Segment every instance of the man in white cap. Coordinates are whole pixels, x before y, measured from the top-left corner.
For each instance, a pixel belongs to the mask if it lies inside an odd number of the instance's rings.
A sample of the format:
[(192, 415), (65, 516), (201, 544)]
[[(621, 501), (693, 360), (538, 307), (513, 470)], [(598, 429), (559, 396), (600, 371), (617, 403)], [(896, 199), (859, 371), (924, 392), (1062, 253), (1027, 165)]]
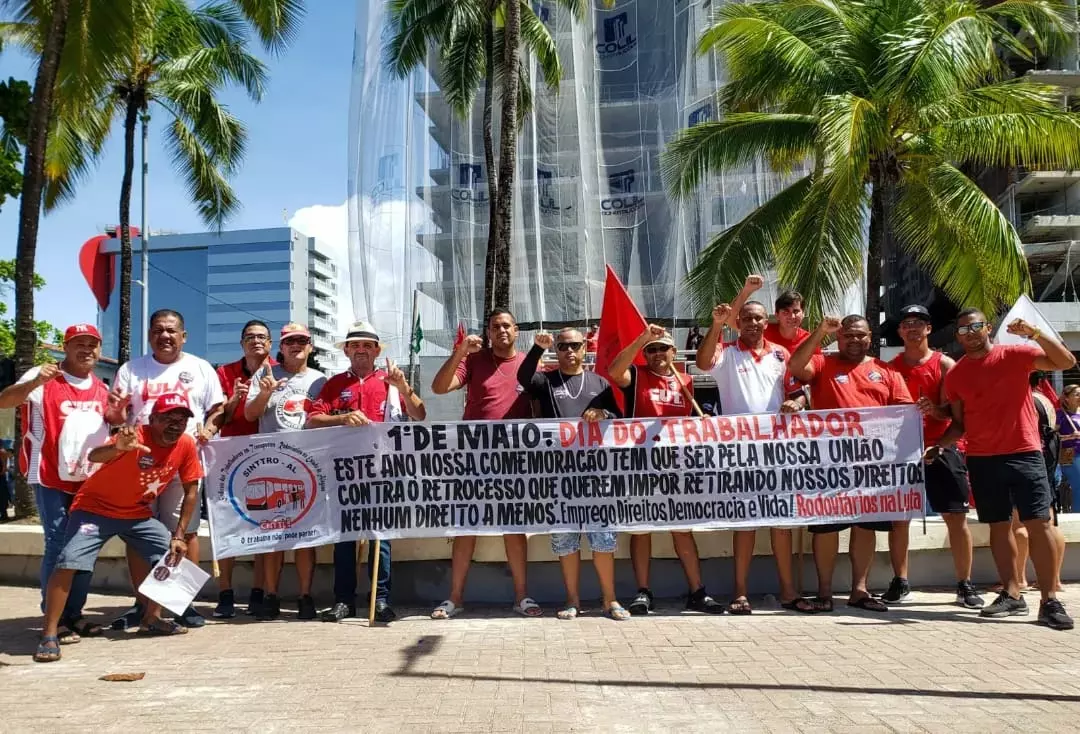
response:
[[(332, 377), (326, 382), (308, 413), (306, 427), (358, 426), (376, 422), (426, 419), (426, 409), (422, 400), (412, 389), (401, 370), (390, 360), (386, 359), (386, 369), (379, 369), (375, 364), (384, 347), (374, 327), (369, 322), (359, 321), (351, 326), (344, 340), (335, 345), (343, 350), (350, 362), (350, 369)], [(335, 544), (334, 555), (335, 580), (334, 585), (335, 604), (321, 616), (324, 622), (337, 622), (356, 615), (355, 599), (357, 586), (356, 541), (345, 541)], [(383, 540), (380, 544), (380, 555), (376, 589), (375, 617), (378, 621), (388, 623), (397, 617), (389, 603), (390, 589), (391, 550), (389, 541)], [(375, 544), (369, 543), (369, 565), (373, 562)]]
[[(0, 408), (20, 407), (23, 430), (23, 443), (19, 456), (20, 468), (34, 492), (44, 537), (44, 549), (40, 571), (43, 612), (48, 579), (63, 548), (71, 501), (86, 477), (85, 467), (76, 466), (87, 441), (104, 425), (102, 419), (108, 400), (108, 387), (92, 372), (100, 357), (101, 337), (96, 327), (89, 323), (69, 326), (64, 335), (64, 358), (60, 364), (46, 364), (30, 368), (17, 382), (0, 393)], [(61, 642), (77, 642), (79, 634), (93, 636), (101, 632), (100, 626), (81, 622), (82, 610), (88, 592), (91, 574), (84, 572), (75, 574), (61, 621)], [(99, 438), (108, 435), (103, 430)]]

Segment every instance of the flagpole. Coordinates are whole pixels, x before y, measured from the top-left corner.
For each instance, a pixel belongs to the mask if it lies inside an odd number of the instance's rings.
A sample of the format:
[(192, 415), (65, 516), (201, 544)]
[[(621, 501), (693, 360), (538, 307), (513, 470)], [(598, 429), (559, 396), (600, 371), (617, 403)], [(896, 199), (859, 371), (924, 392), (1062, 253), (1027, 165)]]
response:
[(412, 303), (411, 330), (409, 345), (409, 356), (408, 379), (410, 385), (415, 391), (415, 375), (417, 355), (420, 346), (417, 342), (416, 337), (416, 333), (418, 314), (418, 289), (414, 288)]

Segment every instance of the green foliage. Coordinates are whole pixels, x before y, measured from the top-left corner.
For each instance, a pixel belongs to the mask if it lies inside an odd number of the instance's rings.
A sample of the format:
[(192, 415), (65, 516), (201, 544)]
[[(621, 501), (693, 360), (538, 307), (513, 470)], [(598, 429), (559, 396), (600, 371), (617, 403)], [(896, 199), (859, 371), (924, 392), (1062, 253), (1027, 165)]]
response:
[[(35, 326), (39, 343), (35, 355), (35, 364), (53, 361), (48, 351), (41, 346), (42, 342), (57, 345), (62, 342), (63, 336), (56, 328), (46, 321), (36, 321)], [(0, 300), (0, 357), (9, 357), (13, 355), (15, 350), (15, 320), (7, 317), (8, 311), (8, 304)], [(15, 268), (15, 260), (0, 260), (0, 291), (4, 296), (8, 295), (14, 282)], [(40, 290), (45, 284), (44, 279), (35, 273), (34, 280), (34, 290)]]
[[(776, 267), (781, 281), (802, 291), (813, 314), (836, 307), (844, 290), (863, 277), (864, 226), (870, 213), (879, 211), (886, 221), (871, 225), (871, 232), (891, 232), (954, 302), (995, 312), (1031, 287), (1022, 245), (1011, 224), (963, 171), (1020, 165), (1075, 170), (1080, 167), (1080, 116), (1062, 107), (1063, 90), (1026, 78), (1013, 79), (1000, 50), (1030, 59), (1061, 46), (1073, 25), (1065, 8), (1047, 0), (1010, 0), (994, 5), (965, 0), (780, 0), (723, 5), (702, 37), (698, 51), (718, 54), (729, 79), (717, 96), (723, 118), (679, 133), (664, 154), (664, 175), (673, 196), (687, 198), (705, 184), (711, 174), (761, 159), (786, 172), (802, 164), (804, 174), (738, 224), (721, 233), (703, 252), (688, 278), (691, 299), (700, 314), (736, 295), (745, 273)], [(871, 294), (881, 284), (867, 283)]]
[(22, 161), (21, 146), (25, 145), (29, 118), (31, 95), (31, 87), (27, 82), (9, 77), (7, 81), (0, 82), (0, 208), (8, 197), (18, 196), (22, 188)]

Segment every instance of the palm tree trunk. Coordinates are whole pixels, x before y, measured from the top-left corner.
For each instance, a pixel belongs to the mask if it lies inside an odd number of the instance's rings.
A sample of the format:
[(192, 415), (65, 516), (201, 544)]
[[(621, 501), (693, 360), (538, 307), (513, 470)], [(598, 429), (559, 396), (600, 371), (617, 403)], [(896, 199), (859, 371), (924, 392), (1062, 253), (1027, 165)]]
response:
[(872, 332), (871, 353), (875, 356), (880, 355), (881, 321), (882, 304), (881, 291), (883, 280), (883, 261), (888, 233), (887, 225), (892, 188), (885, 175), (876, 174), (872, 186), (870, 222), (866, 274), (866, 290), (865, 313)]
[(130, 360), (132, 250), (130, 228), (131, 195), (134, 165), (135, 132), (140, 108), (139, 98), (132, 89), (127, 100), (124, 124), (124, 167), (120, 193), (119, 216), (121, 248), (120, 287), (119, 295), (120, 303), (118, 334), (118, 350), (117, 359), (122, 364)]
[[(499, 252), (499, 230), (496, 204), (498, 199), (499, 181), (494, 149), (493, 124), (494, 71), (495, 63), (493, 48), (494, 21), (492, 16), (485, 26), (486, 72), (483, 105), (482, 129), (488, 193), (489, 222), (488, 239), (485, 263), (484, 297), (482, 309), (483, 318), (493, 309), (494, 303), (497, 256)], [(484, 332), (486, 339), (486, 328)]]
[[(44, 167), (49, 120), (52, 114), (54, 89), (67, 31), (70, 0), (54, 0), (48, 33), (41, 54), (35, 80), (28, 127), (19, 215), (15, 276), (16, 329), (15, 358), (16, 373), (20, 375), (33, 365), (37, 342), (37, 333), (35, 328), (33, 283), (35, 270), (36, 248), (44, 179)], [(29, 517), (37, 513), (34, 497), (24, 478), (19, 476), (16, 483), (15, 504), (16, 517)], [(16, 445), (21, 446), (22, 426), (16, 419)]]
[(497, 213), (499, 234), (495, 276), (494, 299), (496, 307), (510, 308), (509, 283), (511, 270), (510, 249), (512, 226), (514, 187), (517, 159), (518, 108), (520, 49), (520, 4), (514, 0), (507, 0), (505, 7), (504, 48), (505, 88), (500, 91), (502, 100), (499, 157), (499, 180)]

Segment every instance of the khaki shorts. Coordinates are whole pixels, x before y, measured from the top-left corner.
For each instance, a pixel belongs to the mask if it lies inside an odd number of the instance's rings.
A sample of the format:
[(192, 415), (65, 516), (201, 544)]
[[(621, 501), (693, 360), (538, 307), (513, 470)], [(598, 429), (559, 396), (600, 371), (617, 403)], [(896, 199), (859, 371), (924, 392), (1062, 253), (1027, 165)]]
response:
[[(152, 509), (156, 518), (167, 527), (171, 534), (175, 532), (179, 524), (181, 509), (184, 497), (183, 484), (176, 475), (166, 488), (161, 492), (152, 505)], [(192, 534), (197, 533), (200, 525), (203, 487), (200, 481), (196, 504), (193, 510), (185, 534)]]

